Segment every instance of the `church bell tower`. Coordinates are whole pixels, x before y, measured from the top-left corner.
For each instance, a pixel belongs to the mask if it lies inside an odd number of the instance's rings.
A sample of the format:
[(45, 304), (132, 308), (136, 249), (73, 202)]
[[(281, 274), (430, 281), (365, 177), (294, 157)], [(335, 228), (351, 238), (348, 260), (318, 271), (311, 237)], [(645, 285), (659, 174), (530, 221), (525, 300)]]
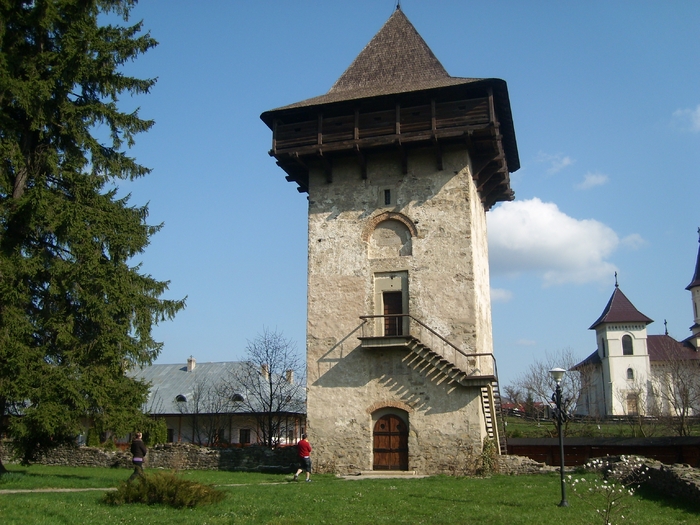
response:
[(375, 470), (410, 470), (431, 474), (464, 468), (487, 439), (500, 440), (494, 414), (500, 403), (492, 338), (486, 213), (496, 202), (514, 199), (508, 175), (520, 167), (506, 83), (502, 80), (451, 77), (399, 8), (325, 95), (265, 112), (260, 116), (273, 132), (271, 155), (301, 193), (308, 193), (307, 432), (314, 449), (315, 465), (320, 471), (351, 472)]

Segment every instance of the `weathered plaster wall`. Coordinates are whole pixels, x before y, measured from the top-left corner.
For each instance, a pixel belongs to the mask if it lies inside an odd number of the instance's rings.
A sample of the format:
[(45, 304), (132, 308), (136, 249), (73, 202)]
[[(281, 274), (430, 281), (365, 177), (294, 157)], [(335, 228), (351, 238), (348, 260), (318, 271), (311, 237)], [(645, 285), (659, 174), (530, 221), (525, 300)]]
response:
[[(470, 174), (468, 154), (462, 148), (444, 151), (443, 170), (437, 170), (435, 154), (430, 150), (409, 153), (407, 174), (403, 175), (398, 152), (369, 157), (367, 166), (368, 176), (364, 181), (356, 160), (334, 160), (331, 183), (327, 181), (324, 166), (313, 167), (310, 174), (307, 356), (308, 374), (308, 429), (318, 467), (339, 472), (372, 469), (372, 412), (384, 406), (395, 406), (406, 411), (409, 427), (409, 469), (428, 473), (450, 471), (456, 464), (467, 461), (475, 449), (480, 450), (485, 431), (478, 388), (468, 388), (443, 382), (429, 370), (416, 368), (406, 350), (370, 350), (359, 347), (360, 316), (376, 314), (375, 274), (389, 272), (405, 272), (407, 279), (408, 312), (466, 352), (492, 352), (491, 319), (485, 214)], [(411, 228), (394, 223), (373, 240), (372, 232), (380, 215), (387, 213), (399, 214), (416, 231), (407, 245), (402, 235)], [(384, 205), (385, 189), (391, 193), (390, 205)]]

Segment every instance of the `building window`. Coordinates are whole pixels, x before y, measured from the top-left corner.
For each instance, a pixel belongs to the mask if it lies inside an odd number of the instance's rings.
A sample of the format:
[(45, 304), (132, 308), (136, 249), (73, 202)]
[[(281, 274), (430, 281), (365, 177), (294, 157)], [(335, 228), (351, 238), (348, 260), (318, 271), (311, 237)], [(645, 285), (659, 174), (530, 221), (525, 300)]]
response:
[(176, 402), (181, 403), (187, 402), (187, 400), (186, 396), (180, 394), (175, 397)]
[(632, 368), (628, 368), (627, 371), (627, 379), (629, 380), (633, 380), (634, 378), (634, 371)]
[(638, 395), (635, 393), (631, 393), (627, 395), (627, 415), (638, 415), (639, 399)]
[(173, 443), (174, 441), (174, 429), (170, 428), (168, 428), (167, 431), (167, 435), (166, 442), (169, 443)]
[(606, 356), (606, 350), (605, 339), (601, 339), (601, 343), (602, 357), (605, 358)]
[(251, 440), (251, 436), (250, 429), (240, 429), (239, 432), (239, 443), (244, 444), (250, 444)]
[(389, 189), (385, 189), (384, 192), (384, 205), (391, 205), (391, 190)]
[(626, 335), (622, 337), (622, 341), (623, 355), (633, 355), (633, 349), (632, 340), (631, 336), (627, 335)]

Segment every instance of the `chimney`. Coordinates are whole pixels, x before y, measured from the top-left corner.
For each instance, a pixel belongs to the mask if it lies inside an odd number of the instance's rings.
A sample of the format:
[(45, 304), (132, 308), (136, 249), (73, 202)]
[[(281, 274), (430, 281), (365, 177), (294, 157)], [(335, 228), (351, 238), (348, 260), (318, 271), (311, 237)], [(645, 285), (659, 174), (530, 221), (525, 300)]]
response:
[(261, 374), (266, 381), (269, 377), (269, 365), (265, 363), (261, 365)]
[(292, 384), (294, 379), (294, 373), (292, 369), (288, 369), (286, 372), (286, 379), (287, 383)]
[(192, 356), (190, 356), (187, 361), (187, 372), (191, 372), (195, 369), (196, 365), (196, 361), (194, 357)]

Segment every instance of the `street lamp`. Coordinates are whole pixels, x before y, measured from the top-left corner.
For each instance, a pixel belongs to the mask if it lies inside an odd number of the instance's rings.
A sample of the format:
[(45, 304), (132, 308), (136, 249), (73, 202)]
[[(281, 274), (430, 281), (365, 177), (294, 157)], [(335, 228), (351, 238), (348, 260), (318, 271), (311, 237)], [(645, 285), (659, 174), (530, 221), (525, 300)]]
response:
[(556, 383), (556, 389), (551, 399), (555, 402), (556, 408), (555, 418), (557, 423), (559, 440), (560, 454), (560, 466), (561, 492), (562, 498), (559, 507), (568, 507), (568, 502), (566, 498), (564, 471), (565, 464), (564, 459), (564, 449), (562, 427), (565, 420), (565, 415), (562, 409), (562, 395), (561, 382), (567, 370), (560, 368), (555, 368), (550, 371), (550, 375)]

